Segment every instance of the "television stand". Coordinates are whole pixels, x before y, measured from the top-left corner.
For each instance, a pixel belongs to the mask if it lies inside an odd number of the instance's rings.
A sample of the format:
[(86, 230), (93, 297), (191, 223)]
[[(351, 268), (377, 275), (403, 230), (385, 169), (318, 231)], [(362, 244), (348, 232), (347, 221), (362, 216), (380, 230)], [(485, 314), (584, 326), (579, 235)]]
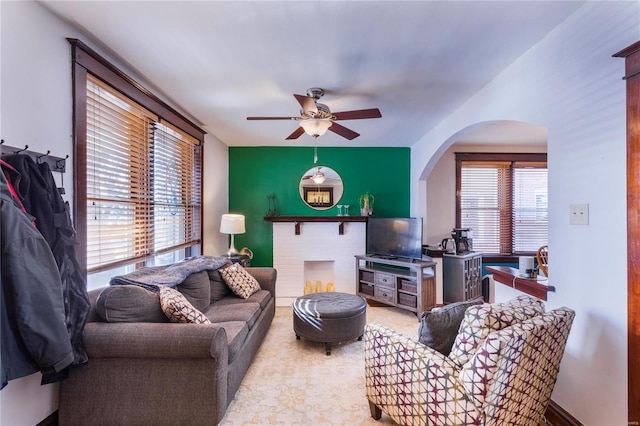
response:
[(419, 314), (436, 306), (435, 270), (436, 262), (404, 258), (393, 258), (371, 255), (356, 255), (356, 293), (363, 298), (410, 311)]

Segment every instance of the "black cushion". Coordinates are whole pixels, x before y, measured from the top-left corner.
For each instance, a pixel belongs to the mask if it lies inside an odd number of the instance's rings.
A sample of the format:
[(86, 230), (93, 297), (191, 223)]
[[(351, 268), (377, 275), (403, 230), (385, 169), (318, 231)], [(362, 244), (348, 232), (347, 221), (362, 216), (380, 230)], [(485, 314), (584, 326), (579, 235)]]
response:
[(101, 291), (95, 302), (95, 309), (98, 315), (103, 321), (110, 322), (169, 322), (161, 308), (158, 294), (136, 285), (118, 285), (107, 287)]
[(224, 281), (221, 276), (219, 270), (207, 270), (209, 279), (210, 289), (210, 303), (213, 303), (222, 299), (231, 294), (232, 294), (231, 290)]
[(179, 292), (183, 294), (192, 305), (199, 311), (204, 311), (209, 307), (210, 301), (210, 289), (209, 276), (206, 270), (191, 274), (181, 283), (176, 288)]
[(423, 312), (420, 319), (419, 332), (419, 339), (420, 343), (424, 344), (445, 355), (448, 356), (450, 352), (465, 314), (466, 309), (471, 306), (478, 305), (484, 303), (481, 297), (472, 300), (457, 302), (446, 305), (439, 309)]

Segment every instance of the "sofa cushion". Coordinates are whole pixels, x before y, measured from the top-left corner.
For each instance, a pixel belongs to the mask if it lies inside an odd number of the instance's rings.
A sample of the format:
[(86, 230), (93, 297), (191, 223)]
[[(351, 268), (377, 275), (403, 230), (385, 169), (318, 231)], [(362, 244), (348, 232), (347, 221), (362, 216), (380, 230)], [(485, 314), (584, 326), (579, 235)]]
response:
[(544, 313), (544, 305), (540, 300), (527, 296), (520, 296), (505, 303), (486, 304), (469, 307), (466, 311), (453, 345), (449, 358), (461, 366), (467, 363), (471, 358), (476, 350), (491, 332), (502, 329), (513, 324), (518, 323)]
[(214, 303), (216, 305), (237, 304), (240, 303), (251, 302), (258, 303), (261, 309), (264, 309), (272, 298), (272, 294), (267, 290), (258, 290), (246, 299), (243, 299), (234, 295), (231, 295), (220, 300)]
[(220, 274), (225, 282), (234, 294), (245, 299), (257, 291), (261, 289), (258, 281), (239, 264), (233, 264), (219, 269)]
[(161, 286), (159, 293), (160, 303), (162, 310), (170, 321), (176, 323), (193, 323), (204, 324), (211, 323), (209, 319), (201, 312), (192, 306), (184, 295), (175, 289), (165, 286)]
[(191, 304), (197, 309), (201, 311), (206, 310), (210, 303), (211, 291), (209, 279), (209, 276), (206, 270), (204, 270), (190, 275), (181, 283), (175, 288), (182, 293)]
[(242, 321), (227, 321), (225, 322), (218, 323), (226, 332), (228, 347), (228, 363), (231, 364), (240, 352), (249, 333), (249, 328), (246, 322)]
[(233, 296), (228, 297), (244, 301), (242, 303), (232, 304), (226, 304), (222, 301), (215, 302), (205, 313), (206, 317), (213, 323), (218, 323), (230, 321), (242, 321), (246, 322), (249, 329), (251, 329), (259, 317), (262, 310), (261, 311), (260, 304), (246, 301)]
[(207, 272), (209, 277), (210, 289), (210, 304), (222, 299), (231, 294), (232, 294), (231, 290), (222, 278), (218, 269), (214, 270), (208, 270)]
[(106, 287), (102, 290), (96, 299), (95, 306), (95, 310), (98, 316), (102, 321), (111, 322), (167, 322), (169, 321), (162, 311), (158, 294), (136, 285), (118, 285)]
[(438, 351), (444, 355), (449, 355), (467, 308), (471, 306), (482, 304), (483, 298), (477, 298), (471, 300), (452, 303), (441, 308), (430, 311), (426, 311), (421, 315), (418, 336), (420, 342)]

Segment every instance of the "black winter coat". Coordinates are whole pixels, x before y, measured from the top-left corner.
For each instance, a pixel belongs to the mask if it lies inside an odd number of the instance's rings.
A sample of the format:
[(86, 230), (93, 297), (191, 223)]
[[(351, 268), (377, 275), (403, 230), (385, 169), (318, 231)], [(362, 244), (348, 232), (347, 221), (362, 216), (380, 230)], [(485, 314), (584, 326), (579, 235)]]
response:
[(21, 177), (16, 189), (27, 212), (35, 217), (36, 226), (48, 243), (56, 261), (62, 282), (67, 325), (69, 334), (74, 352), (74, 365), (80, 365), (86, 363), (88, 359), (84, 345), (83, 332), (90, 308), (90, 303), (87, 291), (86, 279), (77, 259), (75, 234), (68, 207), (60, 195), (48, 163), (37, 164), (29, 155), (18, 154), (3, 158), (20, 173)]
[(9, 380), (25, 376), (38, 371), (55, 375), (64, 370), (73, 363), (74, 356), (66, 325), (62, 285), (57, 265), (49, 247), (42, 235), (33, 225), (30, 217), (23, 213), (15, 203), (8, 187), (4, 174), (0, 172), (0, 267), (1, 271), (0, 302), (0, 389), (6, 385)]

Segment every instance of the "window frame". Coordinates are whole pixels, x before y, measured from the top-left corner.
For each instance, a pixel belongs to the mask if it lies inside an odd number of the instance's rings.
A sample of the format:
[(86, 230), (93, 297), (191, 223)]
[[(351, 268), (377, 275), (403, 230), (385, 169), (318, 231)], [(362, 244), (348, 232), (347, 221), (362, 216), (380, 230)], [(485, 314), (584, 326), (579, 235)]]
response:
[[(87, 148), (87, 75), (91, 74), (111, 86), (125, 96), (157, 115), (159, 119), (171, 124), (194, 138), (199, 142), (199, 164), (203, 164), (203, 146), (205, 132), (197, 125), (167, 104), (154, 94), (135, 81), (81, 41), (73, 38), (66, 38), (71, 46), (72, 65), (73, 133), (74, 166), (73, 171), (74, 175), (73, 184), (74, 191), (73, 214), (76, 231), (76, 238), (79, 245), (78, 256), (79, 263), (85, 276), (87, 275), (87, 184), (86, 176), (87, 170), (86, 156)], [(201, 254), (203, 234), (203, 226), (200, 226), (198, 253), (191, 253), (192, 246), (186, 247), (186, 255)], [(202, 189), (200, 195), (200, 218), (203, 218)], [(203, 182), (202, 177), (202, 167), (200, 167), (200, 182)], [(136, 263), (136, 267), (141, 266), (145, 263)]]
[[(479, 162), (496, 163), (500, 162), (519, 163), (533, 163), (538, 164), (542, 163), (547, 164), (547, 153), (481, 153), (455, 152), (456, 176), (455, 212), (456, 216), (455, 223), (456, 228), (460, 228), (462, 223), (461, 216), (461, 196), (462, 166), (463, 162)], [(510, 241), (510, 253), (489, 253), (483, 254), (484, 261), (501, 262), (507, 261), (515, 256), (524, 255), (535, 255), (536, 251), (513, 253), (513, 221), (509, 222), (508, 237)], [(513, 179), (511, 185), (510, 192), (513, 193)], [(513, 211), (509, 216), (513, 219)]]

